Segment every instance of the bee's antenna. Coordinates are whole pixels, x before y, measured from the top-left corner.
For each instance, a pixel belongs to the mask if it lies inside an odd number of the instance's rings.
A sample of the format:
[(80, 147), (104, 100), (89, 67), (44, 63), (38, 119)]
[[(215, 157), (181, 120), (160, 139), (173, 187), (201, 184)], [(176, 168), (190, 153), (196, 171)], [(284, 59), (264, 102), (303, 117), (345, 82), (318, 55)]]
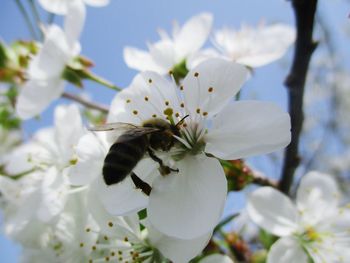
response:
[(175, 126), (176, 128), (181, 125), (183, 124), (184, 120), (188, 117), (190, 116), (188, 115), (184, 116)]

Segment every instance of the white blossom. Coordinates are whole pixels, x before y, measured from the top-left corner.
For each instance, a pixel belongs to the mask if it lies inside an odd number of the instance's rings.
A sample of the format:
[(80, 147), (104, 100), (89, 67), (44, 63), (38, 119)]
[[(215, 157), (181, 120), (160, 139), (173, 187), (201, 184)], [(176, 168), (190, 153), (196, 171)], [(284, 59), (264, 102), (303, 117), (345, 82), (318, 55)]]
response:
[[(228, 104), (246, 79), (247, 72), (244, 67), (224, 60), (215, 59), (207, 61), (188, 73), (180, 88), (154, 72), (145, 72), (136, 76), (130, 86), (117, 94), (111, 106), (108, 122), (123, 122), (141, 125), (143, 121), (154, 118), (170, 119), (175, 123), (188, 115), (181, 129), (181, 135), (178, 139), (177, 146), (168, 153), (155, 152), (168, 164), (180, 172), (161, 177), (156, 168), (158, 164), (149, 158), (145, 158), (134, 171), (137, 175), (153, 187), (149, 199), (137, 189), (129, 178), (118, 184), (107, 187), (101, 176), (104, 156), (103, 150), (91, 150), (101, 148), (92, 135), (85, 137), (85, 143), (79, 144), (77, 148), (78, 161), (76, 166), (84, 170), (95, 160), (100, 160), (93, 169), (94, 174), (89, 174), (88, 178), (97, 178), (98, 196), (110, 213), (117, 215), (147, 207), (149, 221), (157, 230), (169, 236), (185, 239), (190, 239), (202, 236), (211, 231), (218, 222), (225, 202), (227, 191), (227, 182), (219, 161), (206, 155), (210, 154), (223, 159), (237, 159), (256, 154), (267, 153), (286, 146), (290, 140), (290, 123), (289, 116), (275, 105), (266, 102), (250, 101), (242, 101)], [(83, 175), (79, 175), (80, 184), (84, 181)], [(115, 143), (115, 139), (109, 143)]]
[(189, 20), (180, 28), (176, 22), (174, 25), (172, 35), (170, 36), (163, 30), (159, 30), (160, 38), (162, 39), (152, 44), (148, 44), (149, 52), (131, 47), (124, 47), (124, 59), (127, 65), (131, 68), (141, 71), (151, 70), (161, 74), (166, 74), (176, 66), (182, 63), (186, 63), (186, 59), (199, 50), (203, 46), (207, 39), (210, 32), (213, 18), (211, 14), (207, 13), (202, 13), (193, 17)]
[(215, 32), (213, 40), (214, 46), (218, 49), (208, 48), (210, 49), (205, 49), (192, 56), (188, 64), (192, 68), (206, 59), (214, 57), (219, 57), (233, 61), (251, 68), (259, 67), (270, 63), (281, 58), (287, 51), (290, 46), (295, 40), (295, 29), (289, 26), (282, 24), (274, 24), (266, 26), (262, 25), (255, 28), (244, 25), (241, 29), (236, 31), (229, 28), (224, 28)]
[(289, 198), (278, 191), (270, 187), (263, 187), (258, 189), (251, 194), (249, 198), (247, 208), (251, 218), (254, 222), (267, 231), (273, 234), (282, 237), (274, 243), (269, 252), (267, 261), (268, 263), (287, 262), (307, 263), (310, 256), (315, 263), (332, 262), (337, 263), (346, 262), (350, 255), (348, 249), (350, 242), (350, 237), (349, 233), (350, 225), (349, 221), (350, 215), (349, 208), (338, 207), (340, 194), (336, 183), (332, 177), (328, 175), (315, 172), (310, 172), (302, 178), (297, 194), (296, 204), (293, 204)]
[(65, 82), (62, 75), (67, 64), (71, 63), (73, 59), (80, 53), (80, 46), (78, 41), (85, 19), (85, 11), (82, 5), (79, 1), (74, 1), (69, 3), (69, 12), (65, 20), (65, 26), (64, 31), (56, 25), (52, 25), (47, 28), (45, 32), (45, 40), (38, 53), (30, 62), (27, 72), (28, 81), (23, 85), (17, 98), (16, 111), (19, 117), (23, 119), (29, 119), (40, 113), (47, 108), (50, 103), (61, 96), (63, 92)]

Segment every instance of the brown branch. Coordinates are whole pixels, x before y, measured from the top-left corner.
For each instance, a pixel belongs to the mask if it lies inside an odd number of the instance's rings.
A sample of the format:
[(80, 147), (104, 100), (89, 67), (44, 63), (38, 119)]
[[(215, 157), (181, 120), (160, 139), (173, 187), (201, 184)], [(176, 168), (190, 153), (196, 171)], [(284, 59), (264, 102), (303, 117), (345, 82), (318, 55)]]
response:
[(292, 0), (292, 4), (296, 20), (297, 34), (293, 62), (291, 70), (285, 82), (288, 92), (288, 102), (289, 112), (291, 117), (292, 135), (291, 144), (285, 149), (283, 164), (281, 179), (279, 183), (279, 187), (281, 191), (288, 194), (293, 181), (294, 173), (299, 164), (300, 160), (298, 153), (299, 140), (303, 122), (303, 103), (304, 87), (309, 64), (311, 56), (317, 45), (312, 39), (315, 13), (317, 4), (317, 0)]
[(103, 113), (108, 113), (108, 107), (103, 105), (97, 104), (87, 100), (83, 99), (83, 98), (73, 94), (66, 92), (65, 91), (62, 95), (63, 98), (69, 99), (77, 102), (89, 108), (97, 110)]

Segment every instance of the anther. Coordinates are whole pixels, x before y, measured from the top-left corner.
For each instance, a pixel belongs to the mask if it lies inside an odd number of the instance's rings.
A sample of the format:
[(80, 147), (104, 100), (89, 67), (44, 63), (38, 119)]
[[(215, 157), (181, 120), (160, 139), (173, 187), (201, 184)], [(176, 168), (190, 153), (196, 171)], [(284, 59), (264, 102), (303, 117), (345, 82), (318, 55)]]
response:
[(90, 228), (85, 228), (87, 229), (84, 231), (89, 232), (92, 230)]
[(153, 114), (152, 117), (155, 118), (158, 116), (155, 114)]
[(106, 261), (109, 261), (110, 259), (107, 255), (105, 258)]
[(208, 90), (208, 92), (213, 92), (214, 88), (213, 87), (209, 87)]
[(131, 101), (132, 100), (128, 99), (127, 98), (126, 103), (130, 103)]
[(128, 237), (124, 237), (124, 241), (126, 242), (130, 241), (128, 239)]
[(96, 246), (92, 246), (92, 250), (95, 251), (96, 250)]
[(168, 75), (173, 75), (173, 71), (171, 70), (170, 69), (168, 73), (170, 74)]
[(196, 111), (199, 115), (200, 112), (200, 109), (198, 108), (197, 107)]
[(112, 222), (108, 222), (108, 226), (111, 227), (113, 227), (113, 223)]
[(183, 89), (184, 91), (184, 86), (182, 84), (180, 87), (181, 92)]
[(133, 114), (136, 115), (138, 114), (138, 111), (137, 110), (133, 110)]
[(198, 77), (199, 75), (198, 71), (197, 73), (196, 71), (194, 74), (194, 77)]
[(207, 116), (208, 114), (208, 112), (203, 112), (203, 116)]
[(179, 117), (180, 116), (178, 112), (175, 114), (175, 117)]
[(108, 239), (108, 237), (106, 236), (104, 236), (104, 240), (107, 241)]
[(112, 258), (113, 257), (117, 254), (113, 251), (111, 253)]
[(150, 99), (146, 96), (145, 98), (144, 96), (144, 100), (147, 101)]
[(84, 245), (84, 243), (80, 243), (80, 247), (83, 247)]
[(184, 103), (182, 103), (181, 102), (180, 107), (184, 108)]
[(147, 81), (150, 83), (152, 83), (152, 79), (151, 78)]
[(165, 101), (165, 105), (168, 106), (169, 105), (169, 101)]

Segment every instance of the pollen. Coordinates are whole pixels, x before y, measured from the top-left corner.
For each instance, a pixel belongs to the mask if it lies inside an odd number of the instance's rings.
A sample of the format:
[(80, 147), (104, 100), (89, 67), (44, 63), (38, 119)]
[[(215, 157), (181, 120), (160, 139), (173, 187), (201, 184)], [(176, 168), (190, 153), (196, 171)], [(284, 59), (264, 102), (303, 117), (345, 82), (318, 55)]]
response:
[(214, 88), (213, 87), (209, 87), (208, 90), (208, 92), (211, 92), (209, 93), (213, 92)]
[(146, 95), (144, 98), (145, 101), (149, 101), (149, 99)]
[(202, 111), (198, 108), (197, 107), (196, 111), (198, 114)]
[(164, 114), (168, 116), (171, 116), (173, 113), (173, 109), (171, 108), (167, 108), (164, 110)]
[(150, 83), (152, 83), (153, 82), (151, 78), (147, 81)]
[(137, 110), (133, 110), (132, 114), (133, 113), (135, 115), (139, 114), (138, 113), (138, 111)]
[(111, 227), (113, 227), (113, 223), (112, 222), (108, 222), (108, 226)]
[(196, 71), (194, 74), (194, 77), (198, 77), (199, 75), (198, 71), (197, 73)]
[(127, 98), (126, 103), (130, 103), (131, 101), (132, 100), (128, 99)]

